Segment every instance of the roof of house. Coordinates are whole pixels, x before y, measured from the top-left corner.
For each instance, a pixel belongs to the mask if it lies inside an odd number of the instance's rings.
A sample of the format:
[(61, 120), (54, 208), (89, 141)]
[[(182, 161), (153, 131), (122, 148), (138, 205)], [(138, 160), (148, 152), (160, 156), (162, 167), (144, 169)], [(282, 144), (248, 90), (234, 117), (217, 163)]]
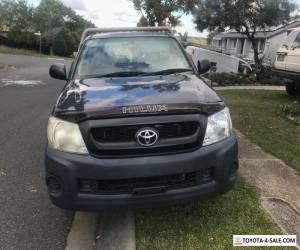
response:
[[(299, 18), (295, 20), (286, 25), (282, 25), (275, 28), (276, 29), (271, 29), (267, 31), (259, 31), (255, 34), (255, 38), (262, 38), (260, 39), (267, 38), (271, 38), (278, 35), (288, 31), (289, 29), (297, 27), (300, 27), (300, 20)], [(213, 37), (213, 40), (221, 40), (224, 38), (246, 38), (246, 36), (242, 34), (235, 31), (226, 31), (228, 32), (224, 32), (220, 33)]]

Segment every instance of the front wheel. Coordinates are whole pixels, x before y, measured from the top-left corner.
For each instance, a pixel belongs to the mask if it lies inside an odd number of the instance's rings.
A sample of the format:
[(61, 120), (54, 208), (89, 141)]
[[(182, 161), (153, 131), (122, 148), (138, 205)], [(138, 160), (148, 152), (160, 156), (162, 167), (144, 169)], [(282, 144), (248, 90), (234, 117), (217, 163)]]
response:
[(296, 82), (289, 82), (287, 83), (286, 84), (286, 89), (287, 93), (291, 96), (300, 96), (300, 86), (297, 85)]

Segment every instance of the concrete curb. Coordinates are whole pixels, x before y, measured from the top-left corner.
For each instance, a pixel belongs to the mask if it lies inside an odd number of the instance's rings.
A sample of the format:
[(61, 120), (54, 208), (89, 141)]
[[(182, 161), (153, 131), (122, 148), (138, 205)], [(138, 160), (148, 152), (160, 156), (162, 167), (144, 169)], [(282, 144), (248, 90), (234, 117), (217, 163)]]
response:
[(67, 236), (66, 250), (92, 250), (96, 249), (101, 250), (136, 250), (135, 237), (135, 219), (133, 211), (125, 210), (109, 210), (98, 213), (76, 212), (74, 218), (68, 238)]
[(262, 85), (258, 85), (254, 86), (248, 85), (250, 86), (244, 85), (246, 86), (227, 86), (213, 87), (214, 90), (266, 90), (281, 91), (285, 91), (285, 86), (280, 86)]
[(261, 201), (261, 205), (265, 211), (269, 214), (284, 233), (293, 234), (297, 234), (298, 250), (300, 245), (300, 199), (299, 195), (300, 191), (300, 177), (298, 172), (287, 165), (279, 159), (271, 155), (264, 152), (258, 145), (254, 144), (238, 131), (237, 132), (239, 144), (240, 174), (243, 176), (253, 185), (258, 189)]
[(94, 249), (95, 245), (95, 236), (99, 217), (99, 213), (94, 213), (76, 212), (74, 216), (74, 220), (73, 220), (70, 232), (68, 236), (65, 250), (90, 250)]
[[(299, 212), (292, 207), (291, 204), (281, 199), (273, 198), (262, 197), (261, 203), (263, 208), (265, 209), (281, 229), (285, 234), (296, 234), (299, 239), (300, 231), (300, 216)], [(296, 248), (296, 249), (300, 249), (300, 240), (298, 239), (297, 238), (298, 242)]]
[(133, 211), (125, 210), (111, 210), (109, 211), (104, 211), (101, 216), (99, 225), (98, 229), (97, 242), (97, 250), (136, 250), (135, 237), (135, 219)]

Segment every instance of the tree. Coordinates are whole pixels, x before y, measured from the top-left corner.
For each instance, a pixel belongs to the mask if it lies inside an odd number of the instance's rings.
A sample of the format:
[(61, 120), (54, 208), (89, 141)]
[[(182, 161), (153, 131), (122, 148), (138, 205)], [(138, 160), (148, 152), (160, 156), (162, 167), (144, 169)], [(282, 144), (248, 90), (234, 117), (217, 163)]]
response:
[(79, 42), (81, 37), (80, 37), (77, 32), (71, 32), (66, 29), (64, 29), (60, 31), (53, 42), (53, 46), (52, 49), (54, 54), (58, 56), (63, 56), (67, 57), (71, 55), (72, 55), (73, 52), (77, 51)]
[(33, 7), (25, 0), (0, 0), (0, 30), (4, 30), (8, 31), (8, 42), (13, 45), (18, 47), (22, 47), (31, 49), (35, 47), (37, 44), (36, 40), (33, 34)]
[(53, 44), (53, 51), (54, 55), (61, 56), (68, 56), (70, 55), (70, 51), (69, 53), (68, 48), (66, 40), (66, 31), (63, 31), (59, 33), (55, 40)]
[(60, 27), (65, 28), (71, 31), (77, 31), (82, 32), (84, 28), (90, 27), (94, 27), (94, 24), (86, 20), (82, 17), (76, 14), (74, 10), (66, 6), (59, 0), (41, 0), (39, 6), (35, 9), (34, 14), (34, 21), (36, 30), (40, 30), (41, 32), (45, 32), (50, 30), (54, 28)]
[(173, 27), (177, 26), (180, 22), (180, 17), (184, 14), (188, 14), (198, 0), (131, 0), (134, 4), (135, 9), (141, 12), (143, 17), (147, 19), (147, 23), (151, 26), (155, 26), (156, 25), (160, 26), (169, 24)]
[(0, 28), (3, 29), (7, 29), (22, 32), (20, 31), (26, 32), (32, 30), (33, 22), (33, 7), (29, 5), (27, 1), (25, 0), (0, 0)]
[(212, 43), (213, 37), (219, 33), (219, 31), (217, 30), (212, 30), (214, 31), (210, 31), (207, 38), (207, 42), (210, 46)]
[(138, 23), (137, 22), (137, 27), (145, 27), (149, 26), (149, 25), (148, 21), (146, 17), (142, 15)]
[(296, 6), (287, 0), (209, 0), (202, 0), (196, 7), (194, 11), (195, 22), (199, 31), (206, 29), (210, 31), (222, 31), (230, 29), (238, 32), (247, 37), (251, 41), (254, 53), (254, 59), (257, 66), (259, 69), (261, 66), (261, 60), (258, 55), (258, 46), (256, 37), (257, 31), (265, 31), (268, 27), (277, 26), (290, 20), (290, 13), (294, 10)]
[(70, 8), (66, 6), (59, 0), (41, 0), (39, 5), (35, 8), (30, 5), (27, 0), (0, 0), (0, 30), (8, 31), (8, 41), (10, 45), (20, 47), (34, 49), (38, 49), (37, 37), (34, 36), (34, 32), (41, 31), (42, 35), (42, 47), (43, 51), (50, 51), (58, 35), (63, 31), (63, 36), (58, 38), (62, 41), (62, 48), (66, 45), (66, 49), (57, 49), (60, 46), (56, 43), (55, 51), (64, 51), (63, 55), (69, 55), (76, 50), (79, 44), (81, 34), (85, 28), (94, 27), (94, 24), (86, 20)]
[(78, 48), (80, 41), (81, 37), (78, 32), (66, 32), (65, 36), (66, 44), (67, 42), (68, 52), (68, 56), (72, 54), (74, 52), (78, 50)]
[(183, 42), (187, 42), (188, 36), (188, 32), (186, 32), (183, 34), (179, 32), (178, 34), (180, 38), (181, 41)]
[[(80, 42), (80, 37), (84, 29), (92, 27), (95, 27), (95, 25), (89, 21), (85, 20), (82, 16), (78, 15), (75, 11), (70, 8), (66, 6), (59, 0), (41, 0), (39, 6), (35, 9), (34, 13), (34, 17), (35, 29), (41, 31), (44, 36), (46, 40), (47, 45), (51, 48), (53, 45), (53, 53), (56, 53), (56, 55), (67, 56), (71, 55), (75, 51), (76, 51)], [(63, 43), (60, 47), (58, 44), (57, 39)]]

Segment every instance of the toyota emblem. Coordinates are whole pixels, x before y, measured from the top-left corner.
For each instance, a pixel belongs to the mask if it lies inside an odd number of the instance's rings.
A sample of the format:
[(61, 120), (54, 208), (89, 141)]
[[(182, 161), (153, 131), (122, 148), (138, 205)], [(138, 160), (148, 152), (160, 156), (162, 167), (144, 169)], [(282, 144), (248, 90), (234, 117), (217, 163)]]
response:
[(155, 130), (151, 128), (142, 128), (144, 129), (140, 129), (136, 134), (136, 138), (138, 143), (142, 146), (148, 147), (154, 145), (158, 140), (158, 132)]

